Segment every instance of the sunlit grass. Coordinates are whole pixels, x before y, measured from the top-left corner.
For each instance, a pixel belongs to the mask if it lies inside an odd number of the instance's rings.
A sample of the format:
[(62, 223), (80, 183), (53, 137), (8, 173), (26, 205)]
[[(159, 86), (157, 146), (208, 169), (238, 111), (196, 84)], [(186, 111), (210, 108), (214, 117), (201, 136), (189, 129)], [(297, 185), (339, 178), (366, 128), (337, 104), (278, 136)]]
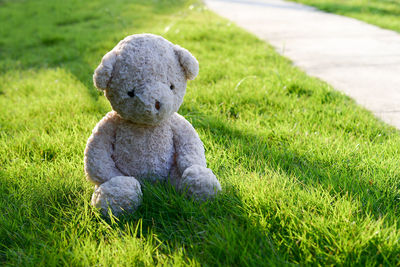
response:
[[(304, 74), (260, 40), (213, 14), (197, 3), (154, 1), (142, 3), (129, 1), (36, 1), (0, 1), (0, 36), (0, 103), (0, 263), (11, 265), (67, 265), (71, 266), (114, 265), (130, 266), (140, 264), (268, 266), (295, 263), (307, 264), (364, 265), (396, 265), (400, 264), (399, 225), (400, 178), (399, 161), (400, 139), (398, 131), (378, 120), (347, 97), (335, 91), (328, 85)], [(200, 62), (200, 75), (189, 86), (181, 112), (196, 128), (205, 145), (208, 163), (222, 183), (223, 192), (214, 202), (201, 204), (186, 199), (167, 185), (147, 185), (143, 188), (144, 202), (138, 211), (119, 220), (106, 220), (88, 204), (94, 187), (85, 180), (83, 169), (83, 149), (93, 127), (110, 108), (109, 103), (93, 88), (91, 75), (103, 55), (125, 36), (143, 32), (159, 34), (190, 50)]]
[(313, 6), (324, 11), (338, 14), (355, 18), (380, 27), (400, 32), (400, 0), (290, 0), (297, 2)]

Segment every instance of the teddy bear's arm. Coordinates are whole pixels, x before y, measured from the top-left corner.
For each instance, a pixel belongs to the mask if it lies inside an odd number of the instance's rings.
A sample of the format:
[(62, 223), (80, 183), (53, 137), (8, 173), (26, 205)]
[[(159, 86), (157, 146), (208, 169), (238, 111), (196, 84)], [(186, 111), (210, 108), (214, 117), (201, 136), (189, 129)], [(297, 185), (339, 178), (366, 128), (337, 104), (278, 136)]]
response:
[(183, 117), (176, 113), (173, 116), (172, 124), (174, 135), (174, 142), (176, 153), (176, 160), (179, 171), (182, 173), (189, 167), (193, 165), (199, 165), (206, 168), (206, 162), (203, 144), (193, 126)]
[(174, 142), (176, 153), (176, 162), (179, 170), (182, 175), (181, 180), (177, 182), (178, 189), (182, 189), (186, 191), (186, 193), (197, 199), (204, 200), (214, 196), (221, 190), (221, 185), (211, 170), (207, 168), (203, 144), (192, 125), (181, 116), (176, 113), (173, 116), (173, 124), (172, 128), (174, 132)]
[(115, 112), (110, 112), (97, 124), (87, 142), (84, 160), (87, 179), (97, 185), (101, 184), (116, 176), (121, 176), (125, 175), (118, 170), (112, 157), (113, 149), (115, 138), (116, 124), (117, 118)]

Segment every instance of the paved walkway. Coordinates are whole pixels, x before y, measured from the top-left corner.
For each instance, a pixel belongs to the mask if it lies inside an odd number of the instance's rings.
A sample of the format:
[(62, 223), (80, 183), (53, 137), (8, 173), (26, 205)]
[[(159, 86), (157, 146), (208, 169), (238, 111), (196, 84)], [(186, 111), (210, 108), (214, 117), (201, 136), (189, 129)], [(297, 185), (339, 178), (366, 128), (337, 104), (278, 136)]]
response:
[(310, 7), (280, 0), (205, 0), (208, 7), (217, 13), (233, 21), (238, 25), (270, 43), (279, 52), (290, 59), (309, 74), (328, 82), (335, 88), (345, 93), (370, 110), (379, 117), (400, 129), (400, 35), (394, 32), (376, 27), (354, 19), (322, 12)]

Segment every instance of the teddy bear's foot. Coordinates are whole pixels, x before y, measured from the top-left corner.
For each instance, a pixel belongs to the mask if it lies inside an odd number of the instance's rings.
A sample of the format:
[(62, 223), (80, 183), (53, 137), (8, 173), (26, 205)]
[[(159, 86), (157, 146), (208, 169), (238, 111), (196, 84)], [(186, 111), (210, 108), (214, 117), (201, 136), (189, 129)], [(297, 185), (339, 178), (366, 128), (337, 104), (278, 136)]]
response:
[(219, 182), (211, 170), (202, 166), (198, 165), (193, 165), (188, 168), (183, 172), (181, 185), (181, 189), (185, 190), (188, 194), (196, 199), (201, 200), (205, 200), (213, 197), (221, 190), (221, 186)]
[(108, 208), (110, 208), (114, 216), (118, 216), (123, 212), (131, 212), (136, 210), (142, 201), (142, 192), (140, 187), (140, 183), (133, 177), (125, 176), (117, 176), (104, 183), (99, 186), (96, 186), (95, 191), (92, 196), (91, 204), (96, 207), (101, 209), (102, 214), (106, 216), (108, 212)]

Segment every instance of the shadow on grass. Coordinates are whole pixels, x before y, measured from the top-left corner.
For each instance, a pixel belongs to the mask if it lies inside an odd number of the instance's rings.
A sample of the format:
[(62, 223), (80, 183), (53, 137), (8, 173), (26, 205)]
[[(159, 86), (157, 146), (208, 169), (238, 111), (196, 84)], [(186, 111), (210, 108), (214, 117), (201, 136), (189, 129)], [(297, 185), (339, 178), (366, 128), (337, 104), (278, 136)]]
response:
[[(151, 235), (156, 236), (162, 242), (160, 249), (163, 253), (170, 254), (171, 250), (176, 251), (184, 249), (190, 259), (194, 259), (202, 264), (211, 265), (223, 263), (227, 265), (268, 266), (279, 263), (280, 265), (288, 263), (274, 243), (269, 232), (255, 221), (250, 220), (248, 214), (249, 210), (236, 189), (231, 186), (224, 188), (224, 194), (220, 194), (215, 200), (204, 202), (198, 202), (187, 198), (175, 191), (174, 187), (168, 184), (159, 184), (155, 185), (147, 184), (143, 189), (143, 204), (135, 214), (124, 216), (114, 227), (124, 229), (126, 224), (136, 224), (141, 219), (142, 235), (147, 238)], [(284, 235), (285, 229), (277, 223), (277, 231)]]
[[(275, 170), (279, 169), (285, 171), (289, 177), (293, 174), (304, 188), (320, 185), (329, 190), (331, 196), (337, 196), (349, 195), (352, 197), (360, 199), (363, 205), (363, 212), (360, 214), (371, 214), (376, 218), (386, 217), (395, 221), (400, 215), (399, 203), (400, 195), (389, 186), (378, 186), (370, 182), (365, 175), (362, 169), (355, 168), (355, 165), (341, 164), (335, 164), (318, 160), (310, 160), (290, 149), (289, 144), (290, 140), (273, 136), (263, 137), (234, 129), (229, 125), (216, 118), (209, 115), (200, 115), (201, 119), (192, 121), (195, 128), (202, 128), (211, 132), (214, 140), (224, 140), (223, 144), (228, 151), (231, 146), (240, 146), (242, 150), (239, 157), (248, 159), (247, 162), (255, 162), (261, 160), (270, 168)], [(400, 179), (397, 178), (392, 181), (397, 183), (395, 187), (400, 189)], [(248, 169), (255, 169), (250, 166), (244, 166)]]

